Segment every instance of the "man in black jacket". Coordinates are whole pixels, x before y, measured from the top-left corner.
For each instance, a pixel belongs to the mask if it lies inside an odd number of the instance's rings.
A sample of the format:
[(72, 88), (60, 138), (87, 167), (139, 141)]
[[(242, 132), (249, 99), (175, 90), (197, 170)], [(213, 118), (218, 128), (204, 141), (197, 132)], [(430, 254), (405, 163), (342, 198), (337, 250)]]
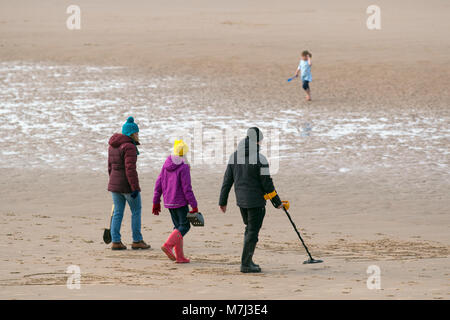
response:
[(224, 177), (220, 195), (219, 205), (221, 210), (225, 213), (226, 211), (228, 196), (233, 183), (235, 191), (237, 203), (240, 209), (243, 221), (246, 226), (245, 230), (244, 243), (241, 261), (241, 272), (247, 273), (252, 272), (261, 272), (260, 267), (253, 263), (252, 259), (258, 240), (258, 234), (264, 220), (266, 200), (270, 200), (276, 208), (281, 209), (283, 204), (276, 192), (272, 179), (269, 172), (269, 165), (265, 156), (259, 153), (259, 145), (263, 138), (262, 132), (255, 126), (247, 130), (247, 137), (239, 142), (237, 150), (230, 157)]

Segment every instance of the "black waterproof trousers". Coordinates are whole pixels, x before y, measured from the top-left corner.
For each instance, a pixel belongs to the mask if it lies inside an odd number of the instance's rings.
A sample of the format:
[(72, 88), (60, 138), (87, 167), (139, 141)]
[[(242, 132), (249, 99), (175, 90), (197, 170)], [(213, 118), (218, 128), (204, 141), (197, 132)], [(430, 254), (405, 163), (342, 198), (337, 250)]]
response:
[(241, 262), (243, 266), (249, 266), (253, 263), (252, 259), (256, 246), (258, 239), (259, 232), (262, 226), (265, 215), (265, 206), (260, 208), (240, 208), (241, 213), (244, 224), (245, 224), (244, 243), (242, 255)]

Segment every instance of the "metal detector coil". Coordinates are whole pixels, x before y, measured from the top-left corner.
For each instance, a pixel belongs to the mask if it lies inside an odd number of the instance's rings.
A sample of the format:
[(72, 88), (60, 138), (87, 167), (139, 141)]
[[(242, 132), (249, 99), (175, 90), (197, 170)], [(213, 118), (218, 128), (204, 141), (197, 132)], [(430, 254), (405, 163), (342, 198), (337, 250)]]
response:
[(187, 216), (188, 222), (189, 220), (191, 224), (196, 227), (203, 226), (204, 226), (204, 219), (203, 215), (199, 212), (194, 212), (196, 213), (188, 213)]

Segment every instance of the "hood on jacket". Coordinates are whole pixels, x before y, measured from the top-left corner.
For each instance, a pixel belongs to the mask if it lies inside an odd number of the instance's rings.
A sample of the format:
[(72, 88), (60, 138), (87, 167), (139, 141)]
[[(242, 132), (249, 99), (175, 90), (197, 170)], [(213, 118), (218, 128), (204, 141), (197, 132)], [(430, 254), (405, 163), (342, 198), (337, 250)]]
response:
[[(246, 137), (239, 142), (237, 149), (238, 152), (245, 151), (245, 155), (247, 156), (251, 153), (259, 153), (260, 151), (260, 145), (254, 141), (252, 141), (247, 137)], [(250, 147), (251, 144), (251, 149)], [(256, 144), (256, 149), (255, 147)]]
[(113, 148), (117, 148), (121, 146), (122, 144), (127, 143), (134, 143), (135, 145), (139, 145), (139, 143), (138, 142), (134, 142), (132, 138), (123, 134), (118, 133), (114, 133), (109, 140), (109, 146), (110, 144)]
[(184, 158), (182, 157), (177, 156), (173, 155), (170, 155), (166, 160), (163, 166), (163, 168), (169, 171), (173, 171), (183, 164), (186, 163)]
[(251, 141), (248, 136), (239, 142), (237, 149), (237, 158), (238, 164), (243, 164), (247, 163), (246, 159), (249, 159), (248, 163), (251, 164), (256, 164), (259, 160), (259, 156), (260, 146), (255, 141)]

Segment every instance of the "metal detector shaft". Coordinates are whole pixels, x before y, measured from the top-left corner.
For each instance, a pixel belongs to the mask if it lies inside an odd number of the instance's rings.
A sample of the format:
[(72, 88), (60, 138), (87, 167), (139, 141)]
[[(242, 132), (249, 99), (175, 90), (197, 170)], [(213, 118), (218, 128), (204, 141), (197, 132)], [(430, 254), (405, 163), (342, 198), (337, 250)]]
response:
[(305, 249), (308, 255), (311, 260), (314, 260), (311, 255), (307, 247), (298, 230), (290, 215), (286, 209), (286, 208), (283, 207), (283, 209), (290, 221), (299, 238)]

